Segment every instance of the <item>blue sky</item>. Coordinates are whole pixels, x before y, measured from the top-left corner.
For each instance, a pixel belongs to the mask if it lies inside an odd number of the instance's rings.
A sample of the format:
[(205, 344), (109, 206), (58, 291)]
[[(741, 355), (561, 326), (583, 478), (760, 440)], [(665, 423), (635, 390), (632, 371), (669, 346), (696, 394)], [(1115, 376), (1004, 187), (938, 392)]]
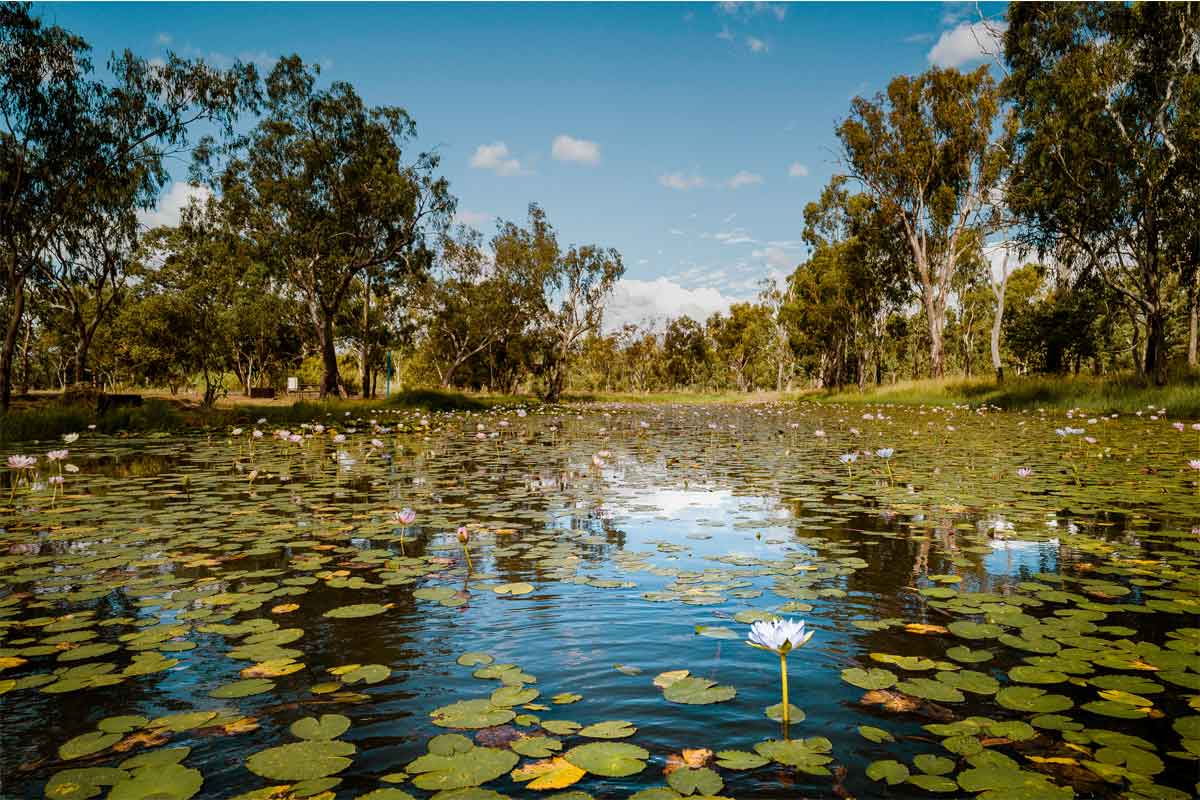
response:
[[(88, 39), (100, 64), (110, 51), (128, 48), (149, 58), (168, 50), (226, 65), (238, 57), (268, 68), (279, 55), (294, 52), (323, 66), (323, 77), (352, 82), (368, 103), (404, 106), (417, 122), (420, 148), (437, 148), (463, 220), (490, 234), (496, 218), (523, 220), (528, 202), (544, 206), (563, 243), (598, 243), (621, 251), (627, 272), (613, 299), (605, 327), (686, 312), (698, 317), (756, 293), (758, 280), (786, 273), (805, 256), (800, 243), (803, 210), (837, 169), (834, 125), (847, 114), (851, 97), (881, 90), (894, 74), (919, 72), (931, 65), (970, 67), (983, 61), (975, 3), (801, 4), (767, 3), (679, 4), (303, 4), (38, 4), (38, 12)], [(180, 183), (164, 196), (161, 219), (169, 219), (187, 192)], [(983, 5), (984, 13), (995, 17), (1003, 6)]]

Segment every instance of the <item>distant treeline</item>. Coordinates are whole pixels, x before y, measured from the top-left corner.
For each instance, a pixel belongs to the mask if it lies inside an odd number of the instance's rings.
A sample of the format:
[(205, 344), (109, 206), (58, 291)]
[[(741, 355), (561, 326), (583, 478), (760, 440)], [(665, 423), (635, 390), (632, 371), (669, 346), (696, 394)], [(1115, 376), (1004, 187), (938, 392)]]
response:
[[(995, 63), (970, 72), (939, 68), (894, 79), (874, 97), (857, 97), (834, 132), (841, 154), (839, 173), (795, 220), (810, 253), (783, 282), (764, 281), (758, 298), (702, 321), (683, 318), (601, 334), (604, 302), (625, 270), (617, 250), (597, 245), (564, 246), (538, 204), (520, 222), (498, 221), (491, 236), (453, 223), (457, 203), (433, 153), (414, 151), (415, 123), (402, 108), (367, 106), (347, 81), (326, 82), (297, 56), (284, 57), (265, 75), (241, 62), (224, 71), (200, 60), (113, 54), (100, 78), (86, 41), (35, 16), (28, 4), (0, 4), (0, 252), (5, 330), (0, 359), (0, 406), (7, 409), (12, 391), (73, 385), (199, 387), (207, 404), (232, 387), (281, 386), (293, 374), (325, 395), (379, 392), (381, 380), (508, 392), (532, 390), (553, 401), (565, 390), (749, 389), (882, 383), (928, 375), (1132, 371), (1163, 384), (1175, 367), (1196, 367), (1200, 302), (1200, 8), (1193, 4), (1010, 4), (1003, 28)], [(191, 197), (178, 225), (148, 230), (139, 222), (171, 180), (164, 164), (180, 155), (189, 158)]]

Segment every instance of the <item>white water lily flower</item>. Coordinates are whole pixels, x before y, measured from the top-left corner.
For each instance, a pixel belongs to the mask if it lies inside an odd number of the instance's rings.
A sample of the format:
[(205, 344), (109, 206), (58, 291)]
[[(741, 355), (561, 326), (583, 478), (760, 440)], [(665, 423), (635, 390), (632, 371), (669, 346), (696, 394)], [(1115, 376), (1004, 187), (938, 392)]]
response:
[(761, 621), (753, 623), (747, 642), (751, 646), (772, 651), (784, 655), (805, 645), (812, 638), (814, 631), (805, 632), (805, 620), (797, 622), (789, 619), (777, 619), (779, 620)]

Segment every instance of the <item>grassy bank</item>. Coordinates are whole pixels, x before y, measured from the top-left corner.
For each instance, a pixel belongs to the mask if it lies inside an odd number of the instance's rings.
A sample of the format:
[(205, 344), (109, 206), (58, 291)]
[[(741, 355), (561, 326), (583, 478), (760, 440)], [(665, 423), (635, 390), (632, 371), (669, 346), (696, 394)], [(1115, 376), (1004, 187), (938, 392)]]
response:
[(107, 434), (173, 432), (253, 424), (260, 419), (266, 419), (265, 425), (284, 426), (324, 419), (328, 417), (360, 416), (382, 408), (423, 409), (433, 411), (485, 410), (494, 406), (523, 401), (519, 398), (494, 395), (476, 395), (427, 389), (417, 389), (394, 393), (389, 399), (358, 400), (302, 401), (291, 403), (221, 403), (213, 408), (205, 408), (184, 399), (149, 396), (142, 406), (115, 409), (99, 414), (91, 404), (64, 405), (53, 395), (46, 395), (34, 401), (27, 401), (0, 418), (0, 442), (11, 442), (58, 439), (62, 434), (83, 431), (93, 425), (96, 432)]
[(1010, 378), (1000, 385), (992, 378), (971, 380), (951, 379), (902, 382), (860, 392), (853, 390), (814, 396), (821, 401), (854, 404), (890, 403), (908, 405), (986, 404), (1009, 410), (1024, 410), (1041, 408), (1064, 410), (1078, 407), (1099, 413), (1132, 413), (1150, 406), (1165, 408), (1172, 417), (1200, 418), (1200, 381), (1194, 377), (1182, 378), (1161, 388), (1128, 375), (1105, 378), (1081, 377), (1059, 378), (1044, 377)]

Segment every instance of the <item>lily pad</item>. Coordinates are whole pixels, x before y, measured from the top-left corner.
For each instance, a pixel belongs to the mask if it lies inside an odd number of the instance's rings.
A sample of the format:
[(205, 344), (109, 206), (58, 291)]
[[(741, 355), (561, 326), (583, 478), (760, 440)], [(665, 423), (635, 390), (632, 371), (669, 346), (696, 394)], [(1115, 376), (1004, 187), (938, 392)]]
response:
[(841, 676), (844, 681), (852, 685), (865, 690), (873, 690), (886, 689), (894, 686), (897, 681), (897, 676), (888, 670), (877, 668), (863, 669), (857, 668), (842, 669)]
[(440, 791), (477, 786), (497, 778), (509, 772), (520, 760), (517, 754), (505, 749), (472, 746), (468, 750), (445, 754), (430, 752), (409, 763), (405, 769), (413, 778), (414, 785), (425, 790)]
[(631, 722), (620, 720), (612, 720), (593, 724), (577, 730), (577, 734), (584, 737), (602, 739), (617, 739), (626, 738), (633, 735), (637, 729)]
[(737, 694), (733, 686), (722, 686), (711, 680), (690, 676), (679, 679), (667, 686), (663, 692), (665, 699), (672, 702), (691, 705), (711, 704), (730, 700)]
[(695, 794), (712, 796), (716, 794), (724, 787), (724, 782), (716, 772), (706, 767), (696, 768), (682, 767), (671, 772), (667, 778), (667, 783), (683, 796)]
[(289, 729), (293, 736), (304, 740), (321, 741), (335, 739), (345, 733), (349, 728), (351, 723), (347, 717), (337, 714), (324, 714), (319, 717), (307, 717), (294, 722)]
[(630, 776), (639, 773), (645, 768), (649, 753), (641, 747), (621, 742), (602, 741), (589, 743), (572, 748), (565, 753), (564, 758), (572, 764), (590, 773), (601, 776), (617, 778)]
[(327, 618), (344, 619), (360, 618), (373, 616), (381, 614), (387, 611), (391, 606), (372, 603), (355, 604), (337, 607), (328, 611), (322, 615)]
[(441, 727), (467, 729), (477, 729), (502, 725), (513, 720), (516, 715), (510, 708), (497, 706), (487, 699), (475, 699), (453, 703), (435, 710), (431, 714), (433, 723)]
[(58, 757), (64, 761), (85, 757), (107, 749), (122, 739), (121, 733), (107, 733), (103, 731), (94, 731), (72, 738), (58, 747)]
[(199, 770), (188, 768), (178, 764), (149, 766), (138, 769), (131, 778), (114, 784), (108, 796), (108, 800), (188, 800), (199, 792), (203, 783), (203, 777)]
[(271, 780), (293, 782), (325, 777), (340, 772), (350, 766), (352, 760), (347, 757), (357, 750), (351, 743), (335, 741), (304, 741), (277, 746), (251, 755), (246, 761), (246, 768), (258, 775)]

